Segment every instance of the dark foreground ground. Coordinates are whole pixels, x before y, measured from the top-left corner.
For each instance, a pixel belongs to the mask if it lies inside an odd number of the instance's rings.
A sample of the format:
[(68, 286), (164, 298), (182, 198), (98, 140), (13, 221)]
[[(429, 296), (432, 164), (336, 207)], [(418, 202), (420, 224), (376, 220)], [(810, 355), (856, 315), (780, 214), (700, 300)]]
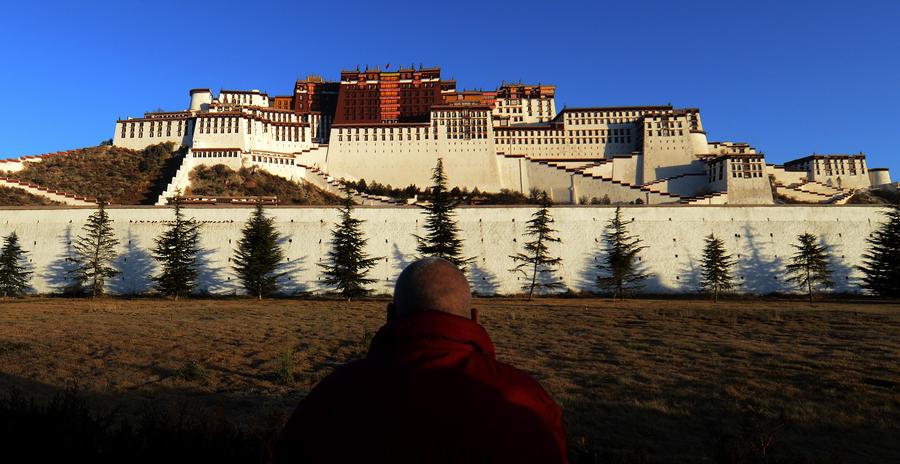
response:
[[(598, 299), (480, 299), (483, 323), (495, 341), (499, 358), (534, 375), (563, 407), (573, 462), (900, 462), (900, 304), (865, 301), (809, 304), (796, 301), (753, 301), (637, 300), (621, 302)], [(94, 455), (97, 461), (191, 458), (208, 457), (265, 462), (268, 444), (295, 404), (334, 367), (364, 355), (370, 338), (382, 322), (384, 301), (248, 300), (124, 300), (20, 299), (0, 302), (0, 439), (28, 453), (69, 452)]]

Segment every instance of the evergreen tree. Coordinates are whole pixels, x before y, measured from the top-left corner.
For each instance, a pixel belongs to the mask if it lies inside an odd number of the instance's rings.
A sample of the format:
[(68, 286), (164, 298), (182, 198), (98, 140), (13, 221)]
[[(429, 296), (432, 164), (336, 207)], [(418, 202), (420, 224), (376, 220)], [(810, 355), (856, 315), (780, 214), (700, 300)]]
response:
[(352, 217), (353, 208), (352, 193), (347, 189), (343, 205), (340, 209), (341, 221), (332, 231), (331, 249), (328, 253), (328, 263), (319, 265), (323, 268), (324, 281), (327, 285), (335, 287), (338, 293), (348, 299), (369, 294), (371, 290), (366, 287), (377, 280), (367, 277), (370, 270), (383, 257), (371, 257), (364, 251), (368, 240), (364, 237), (361, 227), (364, 221)]
[(789, 274), (788, 280), (801, 288), (805, 288), (808, 294), (810, 303), (812, 302), (814, 289), (821, 287), (829, 288), (833, 286), (833, 282), (831, 278), (831, 271), (828, 265), (828, 251), (826, 246), (817, 243), (819, 237), (805, 232), (797, 237), (799, 243), (791, 246), (798, 250), (791, 258), (790, 263), (785, 267)]
[(864, 274), (862, 286), (877, 295), (892, 297), (900, 297), (900, 202), (894, 202), (884, 214), (888, 218), (866, 241), (869, 247), (863, 257), (863, 265), (858, 268)]
[(523, 284), (522, 289), (528, 291), (528, 300), (530, 301), (536, 287), (549, 290), (563, 287), (563, 283), (553, 277), (556, 268), (562, 260), (558, 257), (551, 257), (548, 248), (548, 243), (562, 241), (554, 235), (557, 231), (551, 227), (554, 222), (549, 209), (552, 204), (545, 191), (535, 195), (540, 203), (541, 208), (532, 214), (532, 218), (527, 222), (526, 231), (527, 236), (533, 237), (532, 241), (527, 242), (524, 246), (525, 252), (510, 256), (517, 265), (509, 271), (520, 273), (530, 280)]
[(284, 257), (283, 251), (278, 243), (280, 237), (274, 226), (274, 219), (265, 216), (262, 202), (257, 200), (256, 209), (242, 230), (242, 237), (239, 241), (234, 260), (234, 269), (247, 292), (261, 300), (265, 296), (270, 294), (277, 290), (277, 279), (282, 276), (277, 271)]
[(715, 302), (717, 302), (720, 291), (729, 290), (733, 287), (733, 278), (731, 272), (734, 261), (731, 255), (726, 254), (724, 241), (711, 234), (705, 239), (705, 245), (701, 262), (702, 273), (700, 285), (701, 291), (713, 293)]
[(458, 238), (459, 231), (454, 216), (454, 210), (458, 204), (449, 193), (446, 187), (447, 181), (443, 168), (442, 159), (439, 158), (432, 175), (433, 185), (431, 189), (431, 204), (422, 207), (426, 210), (425, 228), (428, 234), (424, 237), (415, 235), (417, 242), (417, 251), (421, 257), (438, 257), (448, 260), (465, 272), (466, 267), (473, 259), (462, 257), (462, 240)]
[(0, 252), (0, 293), (2, 297), (23, 295), (27, 290), (31, 272), (27, 270), (23, 263), (25, 251), (19, 245), (17, 233), (13, 232), (3, 239), (3, 246)]
[(193, 218), (186, 219), (182, 210), (182, 197), (179, 192), (174, 199), (174, 205), (175, 219), (170, 224), (168, 229), (162, 235), (155, 239), (155, 246), (153, 250), (153, 257), (161, 264), (161, 272), (153, 278), (158, 289), (163, 295), (175, 297), (176, 301), (179, 297), (188, 295), (196, 288), (198, 274), (197, 265), (197, 260), (200, 224)]
[(647, 246), (640, 246), (642, 240), (627, 233), (627, 226), (634, 220), (623, 220), (621, 213), (621, 208), (617, 207), (614, 215), (607, 224), (604, 236), (606, 254), (602, 262), (596, 266), (600, 272), (597, 278), (597, 285), (601, 288), (611, 292), (614, 297), (624, 298), (625, 291), (640, 288), (643, 281), (650, 276), (641, 271), (638, 261), (638, 253)]
[(106, 280), (118, 274), (111, 264), (116, 256), (116, 248), (119, 243), (112, 230), (112, 221), (105, 209), (105, 201), (101, 196), (98, 200), (98, 210), (90, 215), (83, 229), (85, 235), (79, 235), (74, 242), (74, 259), (77, 265), (73, 271), (75, 280), (81, 289), (87, 284), (92, 298), (104, 294)]

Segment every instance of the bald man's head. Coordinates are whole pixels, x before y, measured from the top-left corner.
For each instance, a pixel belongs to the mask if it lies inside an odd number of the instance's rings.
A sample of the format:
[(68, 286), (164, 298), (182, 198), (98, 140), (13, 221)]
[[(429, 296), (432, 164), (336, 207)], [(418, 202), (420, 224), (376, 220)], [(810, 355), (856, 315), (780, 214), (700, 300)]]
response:
[(389, 318), (400, 317), (422, 311), (440, 311), (464, 317), (470, 317), (475, 318), (471, 308), (471, 292), (465, 276), (460, 270), (449, 261), (439, 258), (424, 258), (409, 265), (401, 273), (395, 285), (393, 304), (389, 306)]

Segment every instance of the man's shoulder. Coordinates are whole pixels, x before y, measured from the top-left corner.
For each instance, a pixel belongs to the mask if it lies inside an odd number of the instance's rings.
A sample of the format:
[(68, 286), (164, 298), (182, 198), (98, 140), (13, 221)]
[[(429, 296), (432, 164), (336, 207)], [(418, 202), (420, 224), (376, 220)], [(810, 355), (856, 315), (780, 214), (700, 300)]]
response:
[(317, 391), (337, 389), (347, 386), (352, 386), (357, 384), (364, 377), (371, 375), (375, 375), (375, 368), (372, 362), (364, 358), (363, 359), (355, 360), (338, 367), (319, 382), (310, 393), (311, 395)]
[(557, 408), (556, 404), (538, 381), (524, 371), (500, 361), (494, 361), (496, 368), (498, 380), (503, 389), (508, 400), (515, 403), (520, 402), (535, 406), (536, 404), (546, 408), (553, 409)]

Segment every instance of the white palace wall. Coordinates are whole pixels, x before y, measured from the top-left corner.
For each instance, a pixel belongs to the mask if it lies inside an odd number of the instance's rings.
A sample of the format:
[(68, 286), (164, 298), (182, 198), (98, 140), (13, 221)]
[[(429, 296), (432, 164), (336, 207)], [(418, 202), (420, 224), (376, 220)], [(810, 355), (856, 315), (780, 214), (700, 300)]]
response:
[(333, 177), (354, 180), (364, 179), (368, 182), (375, 181), (395, 187), (403, 187), (413, 184), (423, 186), (432, 185), (431, 177), (438, 158), (442, 158), (449, 186), (469, 187), (478, 186), (479, 190), (493, 192), (506, 187), (501, 179), (500, 170), (491, 139), (465, 140), (447, 139), (443, 133), (439, 139), (380, 141), (339, 141), (336, 128), (332, 130), (326, 158), (326, 171)]
[[(742, 293), (763, 293), (791, 291), (783, 279), (783, 269), (797, 235), (806, 232), (817, 234), (832, 248), (837, 292), (859, 292), (854, 282), (866, 238), (882, 219), (878, 206), (764, 206), (742, 207), (716, 206), (623, 206), (624, 217), (636, 219), (629, 229), (641, 237), (648, 248), (641, 253), (641, 262), (653, 276), (647, 281), (647, 292), (676, 293), (696, 291), (699, 274), (699, 260), (705, 237), (712, 233), (725, 240), (728, 251), (738, 259), (735, 271)], [(523, 279), (507, 271), (514, 265), (509, 256), (520, 251), (525, 239), (522, 234), (534, 207), (470, 207), (457, 210), (466, 256), (476, 257), (470, 273), (475, 291), (486, 294), (519, 292)], [(93, 209), (87, 208), (45, 208), (37, 209), (0, 209), (0, 236), (17, 231), (34, 273), (32, 284), (37, 292), (50, 294), (64, 285), (71, 243)], [(338, 217), (337, 209), (313, 207), (273, 207), (268, 210), (284, 238), (286, 279), (284, 283), (288, 292), (321, 291), (318, 266), (329, 247), (330, 231)], [(116, 267), (122, 272), (108, 284), (112, 293), (140, 293), (152, 288), (148, 276), (156, 267), (148, 251), (173, 215), (170, 207), (109, 208), (120, 243)], [(364, 227), (371, 255), (385, 257), (373, 271), (378, 293), (389, 293), (394, 279), (415, 254), (414, 233), (423, 234), (423, 211), (414, 207), (358, 207), (355, 214), (366, 221)], [(563, 260), (559, 275), (571, 290), (591, 290), (596, 273), (593, 267), (601, 253), (603, 227), (616, 208), (563, 206), (552, 209), (562, 243), (551, 247)], [(220, 208), (200, 207), (186, 209), (186, 213), (202, 222), (201, 237), (202, 256), (200, 290), (220, 294), (240, 293), (229, 260), (252, 208)]]

